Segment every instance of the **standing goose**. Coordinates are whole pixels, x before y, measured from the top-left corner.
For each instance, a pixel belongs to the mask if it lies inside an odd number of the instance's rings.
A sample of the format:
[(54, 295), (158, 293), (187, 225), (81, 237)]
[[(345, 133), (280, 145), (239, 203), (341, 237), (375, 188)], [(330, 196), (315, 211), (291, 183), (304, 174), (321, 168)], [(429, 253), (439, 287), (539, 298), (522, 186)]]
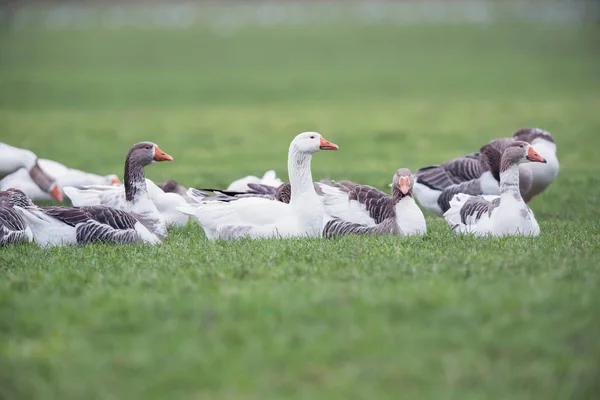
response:
[(261, 238), (272, 237), (292, 237), (309, 236), (314, 237), (321, 236), (325, 214), (321, 201), (315, 190), (311, 172), (311, 164), (312, 154), (320, 150), (337, 150), (338, 146), (324, 139), (318, 132), (305, 132), (296, 136), (290, 145), (288, 155), (288, 172), (291, 185), (291, 199), (289, 204), (259, 197), (248, 197), (240, 198), (235, 201), (202, 201), (196, 205), (189, 205), (178, 208), (183, 213), (191, 216), (201, 225), (209, 239), (221, 238), (226, 239), (241, 237)]
[(477, 235), (486, 235), (490, 234), (494, 236), (515, 235), (523, 235), (538, 236), (540, 232), (538, 224), (531, 210), (523, 200), (519, 187), (519, 165), (528, 162), (546, 163), (545, 159), (534, 150), (533, 146), (523, 141), (515, 141), (504, 152), (501, 159), (500, 176), (500, 196), (471, 196), (467, 194), (456, 194), (450, 203), (450, 208), (443, 216), (455, 232), (470, 233)]
[[(149, 196), (148, 182), (145, 178), (144, 167), (154, 162), (173, 161), (172, 157), (161, 150), (156, 144), (149, 142), (142, 142), (134, 145), (129, 151), (125, 160), (124, 179), (124, 187), (103, 186), (78, 189), (73, 187), (65, 187), (64, 191), (75, 206), (103, 205), (130, 213), (147, 227), (153, 233), (162, 239), (166, 238), (167, 234), (166, 220)], [(153, 185), (150, 193), (155, 193)], [(164, 194), (157, 186), (156, 189)]]
[(396, 171), (392, 181), (392, 192), (391, 196), (371, 186), (361, 185), (346, 181), (332, 186), (325, 184), (320, 185), (323, 192), (324, 207), (327, 213), (335, 218), (327, 222), (324, 231), (324, 236), (342, 236), (351, 234), (362, 235), (372, 234), (379, 235), (392, 234), (400, 236), (411, 235), (421, 235), (426, 233), (426, 224), (424, 216), (413, 198), (413, 187), (414, 181), (411, 171), (405, 167)]
[(80, 244), (86, 244), (96, 241), (119, 244), (142, 243), (157, 244), (161, 242), (160, 238), (153, 234), (139, 221), (129, 213), (104, 206), (70, 207), (38, 207), (21, 191), (17, 189), (8, 189), (12, 203), (21, 213), (28, 226), (30, 227), (35, 241), (42, 246), (50, 246)]
[[(45, 174), (54, 179), (59, 188), (67, 186), (73, 186), (78, 187), (88, 185), (113, 185), (121, 182), (115, 174), (102, 176), (66, 167), (66, 166), (53, 160), (43, 159), (38, 159), (38, 165)], [(28, 197), (34, 201), (39, 200), (43, 201), (52, 199), (50, 195), (44, 191), (34, 182), (29, 173), (24, 167), (5, 177), (0, 182), (0, 190), (5, 190), (9, 188), (16, 188), (22, 190)]]
[(33, 240), (33, 236), (32, 232), (19, 211), (13, 208), (14, 202), (12, 201), (10, 192), (4, 191), (0, 191), (0, 245), (24, 242), (30, 242)]
[(11, 146), (0, 142), (0, 179), (17, 171), (23, 168), (27, 171), (31, 179), (39, 188), (44, 193), (46, 193), (59, 202), (63, 202), (63, 197), (60, 189), (52, 177), (48, 176), (42, 169), (38, 163), (38, 157), (31, 151)]
[(467, 155), (439, 165), (422, 168), (416, 172), (415, 194), (420, 204), (431, 212), (441, 215), (449, 208), (450, 201), (456, 193), (465, 193), (475, 195), (499, 195), (499, 178), (500, 160), (504, 150), (516, 140), (526, 141), (531, 144), (535, 141), (536, 148), (540, 148), (540, 153), (548, 160), (548, 164), (539, 164), (533, 165), (525, 164), (520, 166), (520, 184), (521, 192), (526, 201), (542, 191), (555, 179), (558, 172), (558, 160), (556, 156), (556, 147), (551, 135), (547, 132), (537, 128), (525, 128), (516, 132), (512, 138), (496, 139), (483, 146), (479, 152)]

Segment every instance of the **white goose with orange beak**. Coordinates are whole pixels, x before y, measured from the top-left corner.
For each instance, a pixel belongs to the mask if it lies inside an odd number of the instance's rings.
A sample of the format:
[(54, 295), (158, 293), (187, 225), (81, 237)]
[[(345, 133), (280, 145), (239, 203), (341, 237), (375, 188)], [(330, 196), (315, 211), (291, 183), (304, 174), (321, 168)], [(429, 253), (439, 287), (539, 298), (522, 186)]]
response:
[(444, 217), (454, 232), (484, 236), (488, 235), (497, 236), (515, 235), (538, 236), (540, 232), (539, 226), (532, 212), (523, 199), (519, 187), (519, 166), (524, 163), (547, 163), (546, 159), (539, 155), (531, 145), (522, 141), (514, 141), (502, 154), (500, 169), (500, 196), (473, 196), (465, 194), (456, 194), (450, 202), (450, 208), (445, 212)]
[(392, 195), (387, 194), (373, 187), (366, 185), (361, 185), (346, 181), (317, 184), (323, 193), (323, 200), (325, 211), (334, 219), (327, 222), (324, 230), (324, 236), (367, 235), (384, 235), (391, 234), (399, 236), (421, 235), (426, 233), (426, 224), (424, 216), (413, 197), (414, 178), (410, 170), (405, 167), (397, 170), (392, 179)]
[[(163, 240), (167, 235), (167, 224), (165, 218), (150, 197), (147, 182), (145, 178), (144, 167), (154, 162), (173, 161), (172, 157), (160, 149), (155, 143), (147, 142), (142, 142), (134, 145), (129, 151), (125, 160), (124, 177), (124, 182), (122, 186), (88, 186), (83, 188), (67, 187), (62, 188), (75, 206), (84, 206), (103, 205), (127, 212), (133, 215), (154, 234)], [(175, 194), (171, 195), (181, 197)]]
[(290, 204), (259, 197), (246, 197), (230, 201), (209, 200), (205, 201), (200, 200), (198, 204), (188, 204), (177, 208), (183, 213), (190, 216), (201, 225), (209, 239), (229, 239), (245, 237), (256, 238), (317, 237), (322, 236), (325, 214), (321, 200), (315, 190), (311, 172), (311, 161), (313, 153), (323, 150), (338, 150), (338, 146), (324, 139), (318, 132), (305, 132), (296, 136), (290, 145), (288, 155), (288, 171), (291, 188)]

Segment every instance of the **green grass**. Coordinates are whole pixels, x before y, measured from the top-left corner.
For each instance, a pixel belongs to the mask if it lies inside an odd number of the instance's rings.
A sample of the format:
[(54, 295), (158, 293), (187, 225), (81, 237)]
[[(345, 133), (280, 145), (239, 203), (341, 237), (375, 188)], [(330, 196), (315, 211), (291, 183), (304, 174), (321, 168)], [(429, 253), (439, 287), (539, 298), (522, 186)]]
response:
[(417, 168), (473, 151), (492, 138), (507, 136), (520, 127), (539, 126), (552, 132), (558, 144), (561, 170), (557, 181), (531, 204), (543, 232), (539, 238), (479, 239), (452, 235), (443, 220), (428, 215), (429, 234), (422, 238), (347, 238), (340, 240), (308, 240), (208, 242), (196, 224), (174, 231), (160, 247), (92, 245), (74, 248), (41, 249), (34, 245), (0, 248), (0, 396), (4, 398), (159, 398), (459, 398), (592, 398), (600, 389), (600, 291), (600, 196), (597, 160), (600, 125), (598, 26), (528, 26), (301, 26), (294, 28), (247, 28), (225, 37), (200, 28), (169, 31), (136, 30), (57, 32), (38, 30), (3, 32), (0, 38), (0, 139), (77, 168), (103, 174), (122, 173), (123, 158), (130, 145), (141, 140), (155, 141), (176, 160), (147, 167), (147, 176), (157, 181), (173, 178), (188, 186), (224, 186), (236, 178), (274, 168), (285, 178), (288, 142), (300, 131), (316, 130), (340, 146), (340, 151), (317, 154), (313, 162), (314, 178), (350, 179), (385, 189), (397, 167)]

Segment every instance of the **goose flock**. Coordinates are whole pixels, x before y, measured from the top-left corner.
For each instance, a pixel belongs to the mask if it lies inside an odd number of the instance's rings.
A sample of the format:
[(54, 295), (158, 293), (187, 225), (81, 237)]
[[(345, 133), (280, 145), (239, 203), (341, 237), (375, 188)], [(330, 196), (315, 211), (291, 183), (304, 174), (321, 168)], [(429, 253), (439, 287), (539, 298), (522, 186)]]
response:
[[(172, 157), (152, 142), (136, 143), (125, 157), (123, 182), (114, 174), (101, 176), (69, 168), (55, 161), (40, 159), (30, 151), (0, 143), (0, 244), (34, 242), (42, 246), (87, 244), (95, 241), (118, 244), (141, 243), (158, 244), (166, 240), (169, 226), (185, 226), (191, 219), (201, 226), (209, 240), (243, 238), (339, 237), (349, 235), (426, 235), (427, 227), (422, 208), (445, 218), (452, 232), (482, 236), (540, 235), (540, 227), (527, 203), (542, 192), (556, 179), (559, 169), (555, 143), (549, 132), (536, 128), (518, 130), (512, 137), (492, 140), (475, 152), (441, 164), (418, 169), (414, 175), (409, 168), (400, 168), (392, 175), (391, 195), (371, 186), (344, 180), (313, 180), (311, 169), (312, 156), (318, 151), (336, 151), (339, 147), (316, 132), (304, 132), (293, 138), (288, 151), (288, 182), (282, 182), (271, 169), (260, 177), (248, 176), (235, 181), (224, 189), (185, 188), (174, 180), (156, 184), (145, 177), (145, 167), (156, 162), (174, 161)], [(62, 203), (65, 194), (74, 206), (37, 206), (33, 201), (53, 199)]]

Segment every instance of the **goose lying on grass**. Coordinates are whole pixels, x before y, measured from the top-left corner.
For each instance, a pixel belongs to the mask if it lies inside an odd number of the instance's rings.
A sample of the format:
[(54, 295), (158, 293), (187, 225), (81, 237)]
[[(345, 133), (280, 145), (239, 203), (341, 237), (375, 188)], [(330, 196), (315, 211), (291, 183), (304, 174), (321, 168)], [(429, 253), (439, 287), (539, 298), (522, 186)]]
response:
[(22, 168), (26, 170), (31, 180), (39, 188), (42, 193), (45, 193), (59, 202), (63, 202), (63, 196), (59, 187), (53, 178), (46, 173), (39, 165), (37, 156), (31, 151), (11, 146), (0, 142), (0, 180), (5, 177), (18, 171)]
[[(83, 188), (65, 187), (64, 191), (71, 200), (74, 206), (81, 206), (102, 205), (125, 211), (133, 215), (150, 229), (152, 233), (163, 239), (167, 237), (167, 229), (165, 217), (159, 210), (155, 202), (149, 197), (150, 193), (156, 199), (163, 199), (164, 192), (154, 184), (145, 179), (144, 167), (154, 162), (169, 161), (174, 160), (171, 156), (163, 152), (156, 144), (149, 142), (142, 142), (134, 145), (129, 151), (125, 160), (124, 179), (124, 186), (91, 186)], [(181, 197), (175, 194), (170, 194), (169, 198), (163, 203), (158, 202), (165, 210), (173, 213), (174, 217), (184, 219), (176, 214), (176, 206), (186, 202)]]
[(414, 180), (410, 169), (403, 168), (397, 170), (392, 179), (392, 192), (391, 196), (373, 187), (366, 185), (359, 185), (348, 181), (319, 185), (323, 193), (323, 200), (325, 211), (334, 218), (326, 223), (324, 230), (324, 236), (365, 235), (371, 234), (378, 235), (394, 234), (399, 236), (414, 235), (421, 235), (426, 233), (426, 224), (424, 216), (413, 197), (413, 188)]
[[(107, 185), (119, 184), (120, 180), (114, 174), (103, 176), (85, 172), (75, 169), (69, 168), (62, 164), (52, 160), (42, 159), (38, 159), (38, 164), (41, 169), (46, 175), (55, 180), (56, 184), (61, 188), (66, 186)], [(0, 181), (0, 190), (5, 190), (9, 188), (16, 188), (22, 190), (28, 197), (34, 201), (42, 201), (51, 200), (51, 195), (41, 189), (32, 178), (30, 174), (24, 167), (7, 176)]]
[(524, 235), (537, 236), (540, 232), (538, 224), (531, 210), (522, 198), (519, 188), (519, 165), (528, 162), (546, 163), (545, 159), (534, 150), (533, 146), (525, 142), (517, 141), (509, 146), (502, 155), (500, 171), (500, 196), (473, 196), (466, 194), (457, 194), (450, 202), (450, 209), (443, 215), (453, 230), (460, 233), (470, 233), (478, 235), (486, 235), (490, 234), (494, 236), (515, 235)]
[(312, 154), (320, 150), (337, 150), (338, 146), (324, 139), (318, 132), (305, 132), (296, 136), (290, 145), (288, 155), (288, 172), (292, 190), (290, 204), (258, 197), (252, 197), (240, 198), (235, 201), (202, 201), (197, 205), (188, 205), (177, 208), (183, 213), (191, 216), (201, 225), (209, 239), (221, 238), (226, 239), (241, 237), (261, 238), (270, 237), (297, 237), (304, 236), (314, 237), (321, 236), (325, 215), (321, 201), (315, 190), (311, 172), (311, 164)]
[(552, 137), (549, 133), (537, 128), (526, 128), (516, 132), (512, 138), (496, 139), (483, 146), (480, 151), (439, 165), (422, 168), (416, 172), (415, 194), (420, 204), (425, 208), (439, 215), (443, 214), (450, 206), (450, 201), (456, 193), (462, 193), (477, 195), (498, 195), (500, 191), (499, 179), (500, 161), (503, 153), (506, 148), (516, 141), (524, 141), (533, 145), (547, 161), (547, 164), (520, 165), (520, 187), (522, 195), (526, 202), (530, 201), (532, 197), (540, 193), (551, 184), (558, 174), (559, 164), (556, 155), (556, 146)]
[(32, 232), (34, 240), (42, 246), (48, 246), (86, 244), (96, 241), (118, 244), (141, 243), (159, 244), (162, 240), (150, 231), (144, 224), (129, 213), (104, 206), (68, 207), (38, 207), (21, 191), (17, 189), (8, 189), (11, 203), (15, 209), (19, 211)]

